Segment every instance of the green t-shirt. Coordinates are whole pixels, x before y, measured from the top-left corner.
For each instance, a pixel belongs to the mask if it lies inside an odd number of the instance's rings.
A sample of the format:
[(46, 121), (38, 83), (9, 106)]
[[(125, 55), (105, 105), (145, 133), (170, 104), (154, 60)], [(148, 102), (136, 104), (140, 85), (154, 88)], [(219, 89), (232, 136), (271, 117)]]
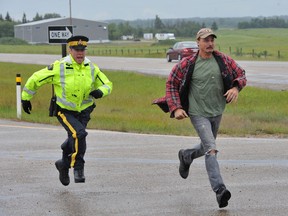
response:
[(222, 114), (225, 108), (226, 102), (224, 95), (223, 97), (224, 91), (223, 81), (222, 79), (220, 69), (214, 57), (208, 59), (204, 59), (198, 56), (195, 66), (191, 81), (190, 80), (189, 99), (189, 115), (195, 115), (207, 117), (214, 117)]

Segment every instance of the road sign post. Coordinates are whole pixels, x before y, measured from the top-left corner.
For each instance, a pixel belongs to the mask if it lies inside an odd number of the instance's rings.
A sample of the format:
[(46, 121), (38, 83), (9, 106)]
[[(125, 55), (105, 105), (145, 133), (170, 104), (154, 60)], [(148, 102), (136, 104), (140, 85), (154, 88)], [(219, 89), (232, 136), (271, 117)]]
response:
[(62, 44), (62, 57), (66, 56), (66, 40), (72, 36), (73, 34), (73, 30), (72, 26), (49, 26), (48, 29), (48, 33), (49, 43), (58, 43)]

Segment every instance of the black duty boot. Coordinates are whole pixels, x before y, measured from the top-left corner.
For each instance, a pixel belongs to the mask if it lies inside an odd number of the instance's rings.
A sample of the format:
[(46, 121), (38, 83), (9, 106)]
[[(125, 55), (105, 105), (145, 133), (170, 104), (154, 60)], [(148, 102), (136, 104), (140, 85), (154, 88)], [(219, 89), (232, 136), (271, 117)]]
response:
[(63, 159), (60, 159), (56, 161), (55, 164), (56, 167), (59, 172), (59, 179), (61, 183), (65, 186), (69, 185), (70, 181), (69, 174), (69, 168), (67, 168), (62, 160)]
[(74, 169), (74, 177), (75, 183), (85, 183), (84, 168), (80, 169)]
[(187, 178), (189, 174), (189, 170), (191, 163), (187, 164), (186, 162), (185, 164), (184, 157), (184, 149), (181, 149), (178, 154), (179, 160), (180, 160), (179, 171), (180, 176), (185, 179)]
[(228, 206), (228, 202), (231, 197), (231, 193), (227, 189), (223, 187), (224, 188), (220, 188), (216, 193), (216, 197), (219, 207), (219, 208), (223, 208), (227, 206)]

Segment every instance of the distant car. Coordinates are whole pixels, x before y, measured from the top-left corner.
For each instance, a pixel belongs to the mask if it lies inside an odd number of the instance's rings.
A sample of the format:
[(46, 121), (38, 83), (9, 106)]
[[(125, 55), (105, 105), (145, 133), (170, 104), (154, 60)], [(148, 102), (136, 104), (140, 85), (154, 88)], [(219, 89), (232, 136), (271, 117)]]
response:
[(183, 42), (178, 42), (173, 45), (173, 47), (169, 48), (166, 53), (166, 58), (168, 62), (171, 62), (172, 60), (176, 60), (180, 61), (183, 57), (186, 57), (193, 54), (193, 53), (197, 52), (199, 48), (198, 47), (197, 42), (193, 41), (181, 41)]

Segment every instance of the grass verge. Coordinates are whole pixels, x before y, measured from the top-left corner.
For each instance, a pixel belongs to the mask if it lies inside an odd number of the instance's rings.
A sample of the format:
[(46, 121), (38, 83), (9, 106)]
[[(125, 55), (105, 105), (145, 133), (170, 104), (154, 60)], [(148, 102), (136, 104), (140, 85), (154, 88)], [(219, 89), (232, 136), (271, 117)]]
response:
[[(110, 130), (115, 131), (157, 134), (190, 135), (197, 135), (188, 118), (181, 121), (169, 118), (169, 114), (165, 114), (156, 106), (151, 104), (152, 100), (165, 95), (165, 78), (122, 71), (103, 71), (113, 83), (114, 89), (111, 95), (105, 98), (96, 101), (97, 106), (88, 125), (90, 129)], [(253, 136), (272, 136), (286, 138), (288, 137), (288, 91), (274, 91), (265, 89), (250, 87), (245, 87), (240, 94), (237, 104), (227, 105), (219, 132), (219, 135), (238, 136), (246, 137)], [(17, 120), (16, 113), (16, 95), (15, 78), (17, 73), (21, 73), (23, 87), (29, 76), (34, 72), (45, 66), (7, 63), (0, 63), (1, 84), (0, 111), (0, 118), (4, 118)], [(51, 86), (47, 85), (40, 89), (32, 100), (33, 111), (31, 115), (22, 112), (22, 121), (52, 124), (59, 125), (56, 118), (52, 118), (48, 116), (48, 110), (51, 93)]]

